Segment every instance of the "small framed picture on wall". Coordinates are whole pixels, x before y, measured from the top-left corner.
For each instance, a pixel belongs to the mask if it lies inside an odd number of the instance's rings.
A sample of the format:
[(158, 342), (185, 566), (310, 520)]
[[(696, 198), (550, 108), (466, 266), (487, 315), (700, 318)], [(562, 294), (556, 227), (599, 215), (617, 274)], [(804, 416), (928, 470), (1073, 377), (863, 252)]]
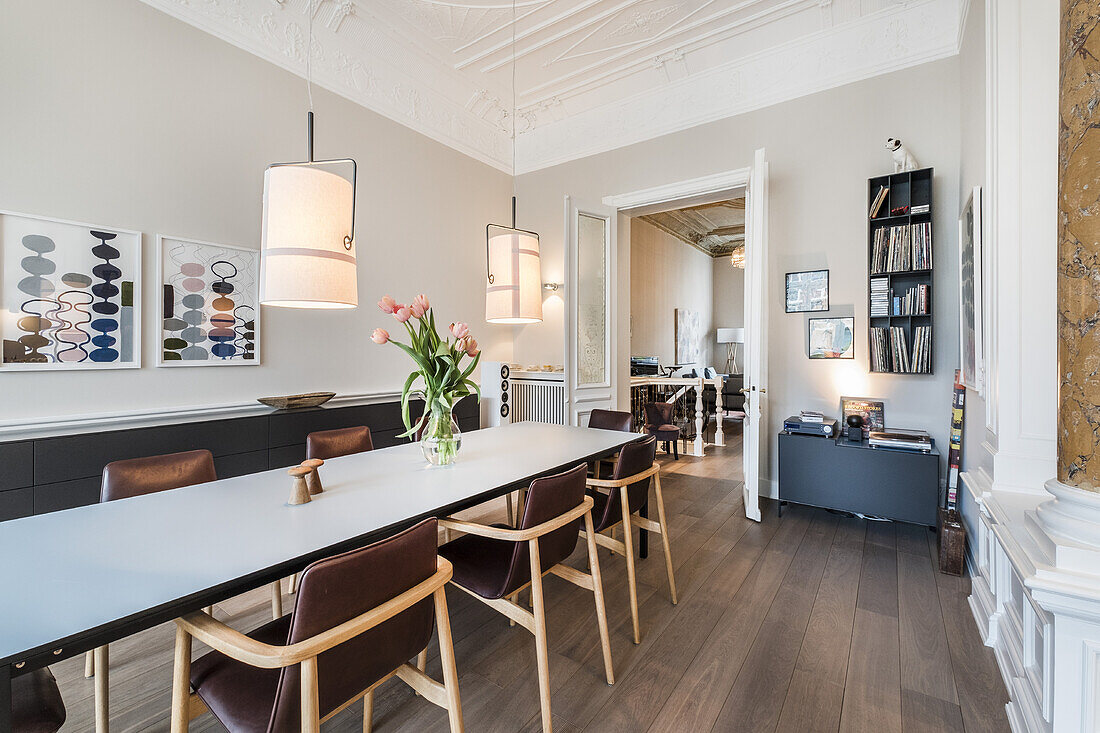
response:
[(854, 317), (837, 317), (835, 318), (809, 318), (808, 323), (808, 355), (810, 359), (854, 359)]
[(814, 312), (824, 312), (829, 310), (829, 270), (824, 270), (808, 271), (787, 273), (785, 280), (785, 309), (787, 313)]

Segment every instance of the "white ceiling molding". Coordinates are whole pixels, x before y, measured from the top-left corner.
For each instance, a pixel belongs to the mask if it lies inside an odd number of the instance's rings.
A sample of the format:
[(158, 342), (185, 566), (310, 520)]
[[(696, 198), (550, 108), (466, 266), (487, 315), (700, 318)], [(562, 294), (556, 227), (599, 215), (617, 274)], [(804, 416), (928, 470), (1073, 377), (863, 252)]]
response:
[[(514, 24), (510, 0), (312, 0), (314, 33), (313, 82), (500, 170), (512, 173), (510, 130), (517, 129), (517, 172), (522, 173), (637, 142), (901, 68), (957, 53), (966, 0), (517, 0)], [(142, 0), (152, 6), (303, 77), (309, 0)], [(512, 75), (514, 60), (518, 110), (513, 121)]]
[(959, 0), (927, 0), (899, 6), (786, 43), (622, 101), (563, 118), (517, 137), (518, 173), (522, 174), (618, 148), (893, 71), (958, 54)]

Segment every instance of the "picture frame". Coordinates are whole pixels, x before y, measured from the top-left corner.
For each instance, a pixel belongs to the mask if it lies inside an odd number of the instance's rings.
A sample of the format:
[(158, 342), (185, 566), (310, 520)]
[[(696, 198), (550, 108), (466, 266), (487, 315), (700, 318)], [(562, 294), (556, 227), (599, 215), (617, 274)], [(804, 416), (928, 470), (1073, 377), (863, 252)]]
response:
[(841, 396), (841, 425), (846, 425), (847, 418), (852, 414), (856, 414), (863, 418), (864, 422), (863, 427), (864, 438), (868, 438), (871, 431), (880, 431), (885, 429), (884, 408), (884, 401), (879, 399), (859, 397), (853, 397)]
[(69, 371), (140, 368), (142, 344), (142, 233), (134, 230), (9, 211), (0, 211), (0, 371)]
[(156, 366), (170, 368), (199, 367), (255, 366), (260, 365), (261, 311), (259, 300), (260, 268), (260, 251), (250, 248), (158, 234), (156, 240), (157, 270), (157, 325)]
[(824, 359), (854, 359), (855, 353), (855, 336), (854, 317), (847, 316), (843, 317), (809, 318), (807, 322), (807, 355), (811, 360)]
[(960, 215), (959, 224), (959, 295), (961, 383), (980, 394), (984, 392), (983, 313), (982, 253), (983, 247), (982, 227), (983, 215), (983, 197), (982, 186), (974, 187)]
[(829, 300), (829, 269), (785, 273), (785, 313), (813, 312), (826, 312), (830, 309)]

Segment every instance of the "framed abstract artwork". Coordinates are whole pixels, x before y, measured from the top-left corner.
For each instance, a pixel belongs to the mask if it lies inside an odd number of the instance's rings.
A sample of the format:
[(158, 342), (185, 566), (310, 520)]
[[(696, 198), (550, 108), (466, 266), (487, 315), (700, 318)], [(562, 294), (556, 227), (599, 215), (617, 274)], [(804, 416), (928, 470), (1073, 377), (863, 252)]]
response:
[(824, 270), (786, 273), (785, 280), (785, 312), (789, 313), (808, 312), (823, 312), (829, 310), (829, 270)]
[(808, 354), (810, 359), (854, 359), (854, 317), (838, 317), (836, 318), (810, 318), (808, 322)]
[(700, 312), (691, 309), (677, 308), (675, 312), (675, 357), (677, 364), (685, 365), (698, 363), (700, 359), (701, 345)]
[(141, 232), (0, 211), (0, 336), (3, 342), (0, 369), (33, 371), (136, 368), (141, 366)]
[(967, 387), (980, 393), (983, 391), (983, 346), (982, 240), (982, 187), (975, 187), (965, 205), (959, 221), (960, 260), (959, 264), (960, 282), (960, 351), (962, 362), (962, 383)]
[(260, 360), (259, 339), (259, 294), (260, 256), (259, 250), (157, 235), (158, 328), (157, 365), (166, 367), (258, 365)]

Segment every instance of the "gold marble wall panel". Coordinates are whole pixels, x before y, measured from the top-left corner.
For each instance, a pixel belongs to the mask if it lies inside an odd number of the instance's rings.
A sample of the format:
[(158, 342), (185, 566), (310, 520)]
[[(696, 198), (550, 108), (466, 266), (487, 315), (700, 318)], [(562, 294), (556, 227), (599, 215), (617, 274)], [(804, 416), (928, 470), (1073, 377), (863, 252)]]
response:
[(1100, 0), (1062, 0), (1060, 63), (1058, 302), (1059, 362), (1058, 479), (1064, 483), (1093, 491), (1100, 491)]

